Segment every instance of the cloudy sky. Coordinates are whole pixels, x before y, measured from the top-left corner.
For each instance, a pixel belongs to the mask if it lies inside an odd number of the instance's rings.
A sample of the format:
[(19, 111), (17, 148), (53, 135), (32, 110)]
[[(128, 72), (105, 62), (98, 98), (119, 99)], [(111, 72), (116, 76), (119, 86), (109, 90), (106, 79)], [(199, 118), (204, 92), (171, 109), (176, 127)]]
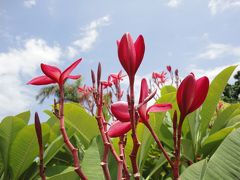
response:
[(226, 66), (240, 63), (240, 0), (144, 0), (130, 0), (112, 1), (108, 0), (94, 1), (73, 0), (69, 1), (61, 0), (0, 0), (0, 7), (0, 110), (0, 119), (7, 115), (13, 115), (24, 110), (39, 111), (50, 107), (51, 99), (41, 106), (35, 101), (35, 97), (40, 87), (27, 86), (26, 82), (36, 75), (40, 75), (40, 62), (57, 65), (62, 69), (82, 56), (83, 60), (75, 72), (83, 75), (85, 83), (89, 83), (91, 67), (96, 69), (99, 60), (102, 64), (104, 78), (112, 72), (118, 72), (121, 68), (117, 55), (116, 42), (126, 32), (130, 32), (135, 39), (140, 33), (145, 37), (146, 51), (144, 59), (138, 73), (139, 77), (149, 76), (154, 71), (161, 71), (168, 65), (178, 68), (182, 77), (191, 72), (195, 72), (198, 76), (206, 74), (211, 78)]

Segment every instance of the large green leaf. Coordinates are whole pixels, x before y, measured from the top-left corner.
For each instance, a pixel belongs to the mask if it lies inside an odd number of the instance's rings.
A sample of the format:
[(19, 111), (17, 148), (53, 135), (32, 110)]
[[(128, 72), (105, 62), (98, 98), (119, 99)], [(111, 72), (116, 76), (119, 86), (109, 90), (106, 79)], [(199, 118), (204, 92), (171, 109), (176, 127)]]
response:
[(238, 129), (234, 131), (229, 135), (228, 135), (213, 155), (209, 161), (207, 167), (204, 179), (208, 180), (209, 179), (225, 179), (227, 180), (234, 179), (232, 180), (239, 179), (240, 175), (240, 129)]
[(69, 125), (76, 129), (81, 135), (81, 137), (78, 137), (82, 140), (80, 141), (87, 143), (84, 145), (88, 145), (88, 143), (90, 143), (93, 138), (99, 134), (99, 131), (96, 119), (92, 116), (87, 113), (79, 104), (71, 103), (66, 103), (65, 106), (64, 111), (66, 122)]
[(166, 94), (176, 92), (176, 88), (170, 85), (167, 85), (161, 88), (161, 96), (165, 95)]
[[(12, 172), (12, 179), (18, 179), (25, 170), (32, 164), (34, 160), (37, 156), (39, 152), (38, 148), (38, 144), (36, 135), (34, 125), (28, 125), (30, 126), (25, 126), (23, 129), (18, 132), (17, 136), (14, 140), (10, 149), (9, 160), (9, 164), (11, 168)], [(49, 135), (49, 127), (46, 123), (42, 124), (42, 130), (43, 142), (46, 143), (48, 139)]]
[(206, 170), (207, 165), (207, 161), (205, 159), (203, 160), (202, 160), (198, 162), (193, 164), (182, 173), (181, 176), (180, 175), (181, 180), (202, 180), (205, 172)]
[(234, 117), (236, 110), (238, 110), (240, 108), (240, 104), (233, 104), (229, 106), (220, 113), (216, 119), (210, 132), (210, 134), (212, 134), (225, 127), (229, 120)]
[(233, 72), (237, 66), (230, 66), (217, 75), (211, 83), (207, 97), (202, 107), (202, 110), (200, 114), (202, 119), (201, 118), (201, 123), (200, 127), (201, 137), (203, 137), (206, 135), (209, 123), (216, 109), (217, 104), (227, 83)]
[(0, 147), (1, 155), (3, 159), (3, 163), (5, 168), (5, 176), (8, 172), (7, 173), (9, 158), (9, 151), (10, 147), (18, 132), (26, 125), (24, 121), (21, 119), (16, 117), (10, 116), (5, 118), (4, 118), (0, 125)]
[(99, 164), (101, 163), (99, 149), (98, 151), (98, 146), (96, 140), (96, 138), (94, 138), (90, 146), (85, 153), (84, 158), (82, 164), (82, 168), (84, 172), (88, 178), (89, 179), (93, 179), (104, 180), (104, 177), (101, 165)]
[(30, 119), (30, 111), (26, 111), (21, 113), (20, 113), (14, 117), (16, 117), (22, 119), (27, 125)]
[(60, 166), (54, 166), (52, 167), (48, 167), (46, 170), (46, 176), (48, 180), (79, 180), (79, 176), (77, 174), (74, 170), (74, 167)]

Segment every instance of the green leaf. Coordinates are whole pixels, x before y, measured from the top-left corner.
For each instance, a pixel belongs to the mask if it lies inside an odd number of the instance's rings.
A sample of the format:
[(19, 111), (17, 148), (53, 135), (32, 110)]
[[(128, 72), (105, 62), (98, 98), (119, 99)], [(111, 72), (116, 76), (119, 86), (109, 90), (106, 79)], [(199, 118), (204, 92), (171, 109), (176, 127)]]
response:
[(176, 88), (170, 85), (167, 85), (161, 88), (161, 96), (165, 95), (169, 93), (174, 93), (175, 92), (176, 94)]
[(207, 162), (204, 158), (204, 160), (202, 160), (198, 162), (193, 164), (189, 167), (182, 173), (180, 177), (181, 179), (182, 180), (202, 180), (206, 170), (207, 166)]
[(52, 167), (48, 167), (46, 170), (46, 174), (47, 180), (79, 180), (79, 176), (77, 174), (74, 170), (74, 167), (62, 166), (54, 166)]
[(202, 119), (201, 118), (201, 123), (200, 127), (201, 137), (203, 137), (206, 135), (209, 123), (216, 109), (216, 107), (218, 103), (224, 89), (227, 83), (233, 72), (237, 66), (230, 66), (217, 75), (211, 83), (207, 97), (203, 105), (202, 106), (202, 110), (200, 114)]
[(99, 134), (99, 131), (96, 119), (92, 116), (87, 113), (83, 108), (78, 105), (80, 104), (70, 103), (66, 103), (65, 106), (64, 111), (65, 119), (67, 124), (72, 126), (75, 129), (81, 134), (81, 137), (79, 137), (83, 143), (84, 142), (85, 142), (85, 146), (86, 148), (93, 138)]
[(29, 123), (30, 117), (30, 111), (26, 111), (24, 112), (23, 112), (15, 116), (16, 117), (22, 119), (27, 125)]
[(98, 151), (98, 146), (96, 140), (96, 138), (94, 138), (90, 146), (85, 153), (84, 158), (82, 164), (82, 168), (84, 172), (88, 178), (89, 179), (93, 179), (104, 180), (104, 177), (101, 165), (99, 164), (101, 163), (99, 149)]
[(234, 117), (235, 113), (235, 111), (239, 109), (240, 108), (240, 104), (233, 104), (229, 106), (220, 113), (216, 119), (210, 132), (210, 134), (212, 134), (225, 127), (229, 120)]
[(14, 140), (18, 132), (26, 125), (22, 119), (16, 117), (10, 116), (5, 118), (4, 118), (0, 125), (0, 146), (1, 156), (2, 156), (5, 169), (5, 174), (9, 173), (7, 172), (9, 160), (9, 151), (10, 147)]
[(209, 161), (207, 167), (204, 179), (224, 179), (228, 180), (233, 179), (239, 179), (240, 175), (240, 129), (237, 129), (227, 136), (225, 139), (213, 155)]
[[(38, 146), (37, 138), (36, 135), (34, 125), (30, 125), (25, 127), (20, 131), (18, 132), (17, 136), (13, 142), (11, 147), (10, 149), (9, 160), (9, 164), (12, 170), (13, 179), (18, 179), (21, 175), (33, 162), (39, 153)], [(48, 139), (49, 135), (49, 126), (45, 123), (43, 124), (42, 125), (42, 130), (43, 142), (46, 143)]]

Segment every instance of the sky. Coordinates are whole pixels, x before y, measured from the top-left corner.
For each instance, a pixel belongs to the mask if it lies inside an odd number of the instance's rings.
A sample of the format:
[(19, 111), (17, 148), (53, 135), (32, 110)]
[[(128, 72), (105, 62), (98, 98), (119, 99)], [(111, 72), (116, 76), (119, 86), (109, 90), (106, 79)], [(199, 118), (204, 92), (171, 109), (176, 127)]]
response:
[[(34, 99), (41, 87), (36, 87), (25, 84), (35, 76), (41, 75), (40, 63), (55, 65), (63, 69), (79, 58), (83, 59), (73, 73), (83, 75), (85, 84), (90, 84), (90, 70), (97, 68), (98, 61), (102, 63), (103, 79), (111, 73), (115, 73), (122, 69), (118, 60), (116, 40), (120, 39), (125, 32), (129, 32), (135, 40), (140, 33), (144, 36), (146, 49), (143, 61), (138, 71), (137, 77), (139, 86), (141, 77), (150, 77), (151, 73), (165, 70), (167, 65), (171, 65), (174, 69), (178, 67), (181, 78), (193, 71), (199, 77), (205, 74), (211, 79), (224, 68), (231, 65), (240, 63), (240, 0), (142, 0), (125, 0), (117, 1), (103, 0), (99, 1), (87, 0), (73, 0), (69, 1), (61, 0), (0, 0), (0, 110), (0, 119), (8, 115), (14, 115), (24, 111), (31, 110), (32, 115), (36, 110), (41, 114), (44, 109), (49, 109), (53, 99), (47, 100), (44, 104), (40, 104)], [(41, 115), (44, 122), (47, 116)]]

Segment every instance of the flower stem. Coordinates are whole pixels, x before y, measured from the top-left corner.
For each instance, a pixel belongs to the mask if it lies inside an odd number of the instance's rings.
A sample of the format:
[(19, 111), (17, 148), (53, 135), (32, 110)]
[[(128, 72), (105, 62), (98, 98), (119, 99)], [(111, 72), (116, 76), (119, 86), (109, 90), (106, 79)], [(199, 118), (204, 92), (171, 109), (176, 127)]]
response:
[(134, 102), (134, 78), (132, 81), (129, 77), (130, 87), (130, 96), (128, 98), (128, 104), (130, 117), (131, 123), (132, 132), (131, 137), (132, 135), (133, 146), (132, 151), (130, 155), (131, 162), (133, 171), (133, 175), (135, 180), (140, 180), (140, 174), (139, 169), (137, 163), (137, 155), (140, 144), (140, 142), (138, 140), (136, 133), (136, 128), (137, 122), (135, 117), (135, 113)]
[(80, 163), (79, 162), (78, 153), (78, 149), (73, 146), (69, 139), (65, 128), (64, 121), (64, 90), (63, 85), (59, 85), (60, 93), (60, 110), (59, 114), (60, 124), (60, 130), (63, 137), (65, 143), (68, 149), (71, 151), (74, 163), (74, 168), (75, 172), (79, 175), (82, 180), (87, 180), (87, 177), (86, 177), (81, 169)]
[(123, 162), (123, 166), (124, 174), (123, 178), (127, 180), (131, 179), (130, 178), (130, 176), (127, 166), (125, 156), (125, 151), (124, 151), (126, 143), (125, 136), (126, 135), (124, 135), (120, 137), (119, 140), (119, 146), (120, 158)]
[(173, 169), (174, 165), (172, 161), (167, 153), (158, 137), (154, 131), (149, 123), (150, 122), (144, 122), (145, 126), (147, 127), (154, 139), (158, 145), (159, 149), (160, 149), (167, 160)]

